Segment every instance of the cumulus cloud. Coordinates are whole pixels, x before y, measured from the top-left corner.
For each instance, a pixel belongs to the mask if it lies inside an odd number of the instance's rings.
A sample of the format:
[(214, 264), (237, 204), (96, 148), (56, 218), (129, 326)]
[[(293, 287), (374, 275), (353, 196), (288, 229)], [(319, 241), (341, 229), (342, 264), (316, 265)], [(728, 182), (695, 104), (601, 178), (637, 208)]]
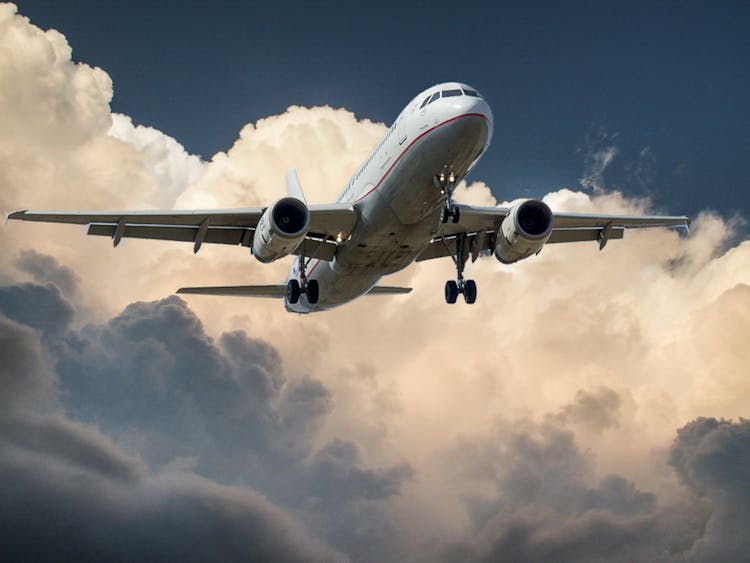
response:
[(130, 117), (120, 114), (112, 114), (112, 125), (107, 134), (112, 137), (122, 141), (136, 149), (142, 158), (142, 167), (151, 176), (158, 188), (148, 202), (158, 208), (169, 208), (173, 206), (177, 197), (189, 187), (200, 179), (205, 171), (207, 165), (199, 157), (189, 154), (176, 140), (153, 128), (141, 125), (134, 125)]
[(691, 548), (690, 557), (698, 561), (736, 561), (745, 559), (750, 551), (750, 541), (746, 532), (750, 524), (750, 421), (742, 418), (737, 422), (702, 417), (695, 420), (679, 430), (670, 454), (670, 463), (674, 467), (683, 483), (696, 495), (707, 502), (711, 512), (702, 535)]
[[(2, 519), (13, 553), (141, 557), (152, 552), (163, 558), (236, 558), (392, 560), (600, 560), (741, 559), (748, 551), (740, 526), (746, 519), (742, 469), (746, 421), (727, 422), (748, 413), (745, 336), (750, 330), (750, 244), (731, 245), (732, 224), (706, 212), (697, 217), (689, 239), (668, 231), (630, 232), (600, 253), (594, 244), (550, 245), (538, 256), (510, 267), (482, 258), (466, 270), (480, 285), (475, 306), (445, 306), (441, 284), (455, 275), (450, 260), (416, 264), (387, 281), (416, 288), (409, 296), (364, 299), (325, 314), (300, 317), (286, 314), (276, 301), (172, 297), (174, 288), (191, 284), (278, 283), (289, 261), (261, 267), (244, 248), (205, 247), (195, 257), (189, 244), (126, 240), (117, 249), (77, 227), (13, 223), (0, 229), (0, 334)], [(232, 148), (202, 163), (167, 136), (109, 112), (112, 83), (103, 70), (72, 62), (70, 46), (59, 32), (39, 30), (8, 5), (0, 5), (0, 113), (9, 118), (0, 125), (0, 207), (54, 208), (230, 207), (266, 204), (283, 194), (286, 167), (296, 166), (310, 202), (331, 201), (386, 128), (342, 109), (296, 107), (244, 127)], [(649, 201), (602, 189), (618, 139), (605, 137), (584, 158), (588, 191), (562, 188), (544, 198), (554, 209), (594, 213), (650, 213)], [(479, 205), (494, 205), (497, 197), (485, 183), (462, 184), (456, 198)], [(220, 532), (224, 551), (207, 554)]]

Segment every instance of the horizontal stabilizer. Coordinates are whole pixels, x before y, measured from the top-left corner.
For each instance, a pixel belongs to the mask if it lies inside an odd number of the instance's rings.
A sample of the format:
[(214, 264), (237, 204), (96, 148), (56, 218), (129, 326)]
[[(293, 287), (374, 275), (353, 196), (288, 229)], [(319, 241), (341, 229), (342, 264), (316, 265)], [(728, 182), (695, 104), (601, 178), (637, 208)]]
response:
[[(182, 294), (212, 295), (217, 296), (237, 296), (252, 297), (275, 298), (283, 298), (286, 294), (286, 285), (255, 285), (253, 286), (216, 286), (180, 288), (176, 293)], [(407, 294), (411, 292), (413, 288), (386, 286), (376, 286), (369, 290), (365, 295), (386, 295)]]
[(412, 291), (412, 288), (403, 287), (387, 286), (375, 286), (368, 291), (365, 295), (384, 295), (407, 294)]
[(194, 294), (205, 295), (228, 296), (262, 297), (267, 298), (283, 298), (286, 294), (286, 285), (256, 285), (254, 286), (217, 286), (180, 288), (176, 293), (181, 294)]

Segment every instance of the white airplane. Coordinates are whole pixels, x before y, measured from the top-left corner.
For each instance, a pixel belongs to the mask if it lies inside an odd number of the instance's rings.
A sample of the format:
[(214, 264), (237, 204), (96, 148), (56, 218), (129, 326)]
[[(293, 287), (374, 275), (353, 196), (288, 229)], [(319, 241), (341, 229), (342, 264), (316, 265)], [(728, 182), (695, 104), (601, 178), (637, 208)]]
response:
[(287, 196), (267, 207), (224, 210), (111, 211), (20, 211), (9, 215), (8, 219), (81, 224), (88, 225), (88, 235), (111, 236), (115, 247), (127, 237), (192, 242), (196, 253), (204, 242), (247, 246), (258, 261), (268, 263), (292, 254), (297, 256), (283, 285), (181, 288), (177, 293), (283, 298), (287, 311), (306, 313), (329, 309), (365, 295), (410, 293), (410, 288), (376, 285), (382, 276), (401, 270), (413, 262), (451, 256), (458, 276), (445, 284), (445, 300), (454, 304), (461, 293), (468, 304), (477, 299), (477, 283), (463, 278), (465, 263), (491, 251), (500, 262), (510, 264), (540, 252), (544, 244), (596, 240), (601, 250), (610, 239), (621, 239), (626, 228), (655, 227), (689, 227), (690, 219), (684, 216), (622, 216), (554, 213), (543, 201), (531, 199), (506, 207), (478, 207), (453, 203), (454, 189), (487, 150), (494, 130), (491, 108), (478, 92), (465, 84), (452, 82), (435, 85), (414, 97), (346, 185), (336, 203), (308, 206), (293, 168), (286, 175)]

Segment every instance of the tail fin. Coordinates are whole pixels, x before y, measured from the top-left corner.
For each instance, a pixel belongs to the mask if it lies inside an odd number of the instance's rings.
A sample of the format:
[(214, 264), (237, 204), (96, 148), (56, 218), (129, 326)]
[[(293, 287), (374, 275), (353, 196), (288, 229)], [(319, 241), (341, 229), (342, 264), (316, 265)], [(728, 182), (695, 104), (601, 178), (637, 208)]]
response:
[(295, 168), (290, 168), (287, 172), (286, 177), (287, 196), (295, 198), (305, 203), (306, 202)]

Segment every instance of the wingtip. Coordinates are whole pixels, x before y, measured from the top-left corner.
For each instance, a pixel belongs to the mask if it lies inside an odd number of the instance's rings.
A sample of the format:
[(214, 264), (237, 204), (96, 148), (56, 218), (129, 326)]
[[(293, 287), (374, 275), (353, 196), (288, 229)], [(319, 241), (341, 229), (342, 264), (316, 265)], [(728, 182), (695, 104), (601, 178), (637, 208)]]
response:
[(12, 212), (4, 211), (4, 213), (5, 223), (6, 223), (11, 219), (22, 219), (28, 210), (21, 210), (19, 211)]

